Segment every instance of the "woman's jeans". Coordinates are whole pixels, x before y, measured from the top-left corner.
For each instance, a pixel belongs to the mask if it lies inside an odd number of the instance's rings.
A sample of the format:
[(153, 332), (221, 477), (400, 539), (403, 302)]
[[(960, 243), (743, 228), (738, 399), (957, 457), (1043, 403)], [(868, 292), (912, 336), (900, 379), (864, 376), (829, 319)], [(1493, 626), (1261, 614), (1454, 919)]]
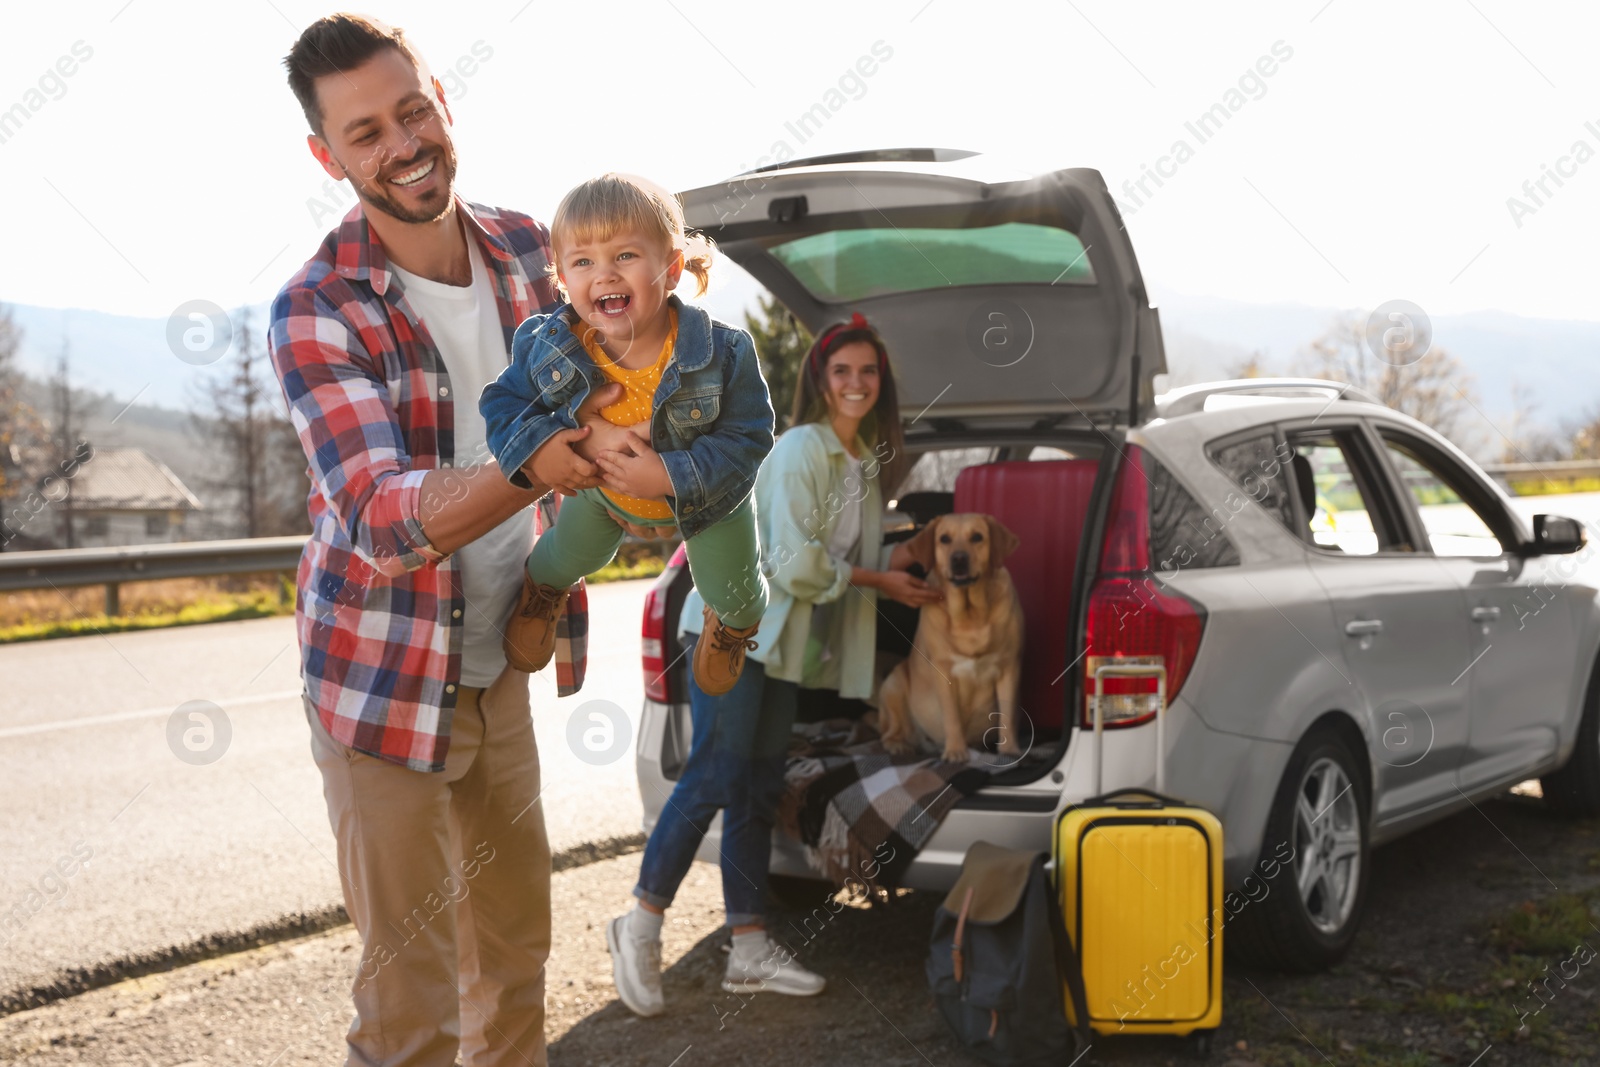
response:
[[(787, 747), (795, 717), (798, 689), (795, 683), (767, 678), (762, 664), (747, 657), (740, 679), (726, 695), (709, 697), (690, 679), (692, 738), (688, 758), (646, 846), (635, 896), (663, 910), (670, 905), (718, 809), (724, 812), (720, 849), (720, 861), (727, 923), (733, 927), (764, 923), (772, 833), (777, 805), (783, 790)], [(697, 635), (686, 634), (684, 659), (692, 663)]]

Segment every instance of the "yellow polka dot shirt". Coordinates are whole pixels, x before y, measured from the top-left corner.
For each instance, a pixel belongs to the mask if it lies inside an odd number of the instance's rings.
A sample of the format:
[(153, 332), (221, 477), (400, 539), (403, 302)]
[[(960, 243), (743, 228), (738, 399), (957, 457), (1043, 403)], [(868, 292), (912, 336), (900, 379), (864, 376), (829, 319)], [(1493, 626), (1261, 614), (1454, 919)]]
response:
[[(672, 355), (677, 334), (678, 321), (675, 309), (669, 308), (669, 332), (658, 357), (651, 365), (637, 368), (625, 368), (616, 364), (596, 341), (597, 330), (581, 322), (573, 329), (592, 360), (607, 378), (624, 386), (625, 392), (621, 400), (600, 409), (600, 415), (611, 424), (624, 427), (644, 422), (643, 432), (648, 436), (649, 422), (653, 413), (653, 401), (665, 367)], [(601, 487), (601, 492), (619, 507), (639, 518), (671, 522), (675, 518), (669, 505), (663, 501), (639, 498)]]

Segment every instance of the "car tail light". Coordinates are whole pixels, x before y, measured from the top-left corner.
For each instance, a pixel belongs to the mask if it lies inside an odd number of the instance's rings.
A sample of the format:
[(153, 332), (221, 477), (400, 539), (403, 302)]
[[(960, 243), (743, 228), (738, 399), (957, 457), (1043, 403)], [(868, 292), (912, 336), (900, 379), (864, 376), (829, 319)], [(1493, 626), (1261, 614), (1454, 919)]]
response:
[[(1148, 482), (1141, 449), (1129, 445), (1114, 490), (1096, 578), (1090, 592), (1087, 611), (1082, 726), (1093, 728), (1094, 671), (1104, 665), (1152, 665), (1166, 669), (1168, 702), (1176, 697), (1193, 666), (1205, 621), (1203, 610), (1195, 602), (1162, 587), (1149, 570), (1149, 515)], [(1105, 728), (1133, 726), (1154, 718), (1158, 700), (1155, 674), (1145, 677), (1108, 677), (1102, 680), (1102, 715)]]
[(664, 652), (665, 648), (667, 587), (665, 583), (658, 583), (645, 596), (641, 636), (642, 662), (645, 698), (665, 704), (669, 699), (668, 684)]

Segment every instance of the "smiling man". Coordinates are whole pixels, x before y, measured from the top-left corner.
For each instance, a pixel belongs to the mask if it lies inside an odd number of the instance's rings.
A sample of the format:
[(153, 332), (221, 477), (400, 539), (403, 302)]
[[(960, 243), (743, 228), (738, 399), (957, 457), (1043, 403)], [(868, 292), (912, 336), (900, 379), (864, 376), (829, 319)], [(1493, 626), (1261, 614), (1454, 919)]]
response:
[[(488, 454), (477, 394), (506, 367), (512, 331), (530, 314), (553, 311), (560, 303), (549, 279), (547, 228), (527, 216), (468, 203), (453, 192), (456, 158), (445, 94), (398, 28), (341, 13), (307, 27), (284, 62), (310, 128), (309, 149), (330, 177), (349, 181), (360, 201), (272, 304), (271, 356), (310, 465), (313, 532), (300, 563), (297, 620), (313, 753), (322, 775), (346, 907), (364, 943), (352, 992), (357, 1014), (346, 1038), (350, 1065), (452, 1065), (459, 1051), (468, 1066), (544, 1064), (544, 971), (550, 943), (550, 865), (526, 675), (506, 666), (501, 631), (518, 622), (524, 563), (535, 533), (532, 505), (546, 489), (513, 487)], [(569, 599), (556, 666), (563, 696), (581, 685), (585, 618), (581, 585)], [(587, 436), (588, 426), (563, 432), (569, 442)]]

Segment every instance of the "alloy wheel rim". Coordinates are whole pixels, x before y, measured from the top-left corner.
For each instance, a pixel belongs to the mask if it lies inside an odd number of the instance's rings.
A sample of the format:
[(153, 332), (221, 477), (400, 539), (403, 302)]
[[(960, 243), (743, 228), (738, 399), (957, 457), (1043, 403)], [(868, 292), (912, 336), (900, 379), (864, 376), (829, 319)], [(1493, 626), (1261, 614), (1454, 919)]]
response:
[(1324, 756), (1306, 769), (1296, 794), (1294, 822), (1294, 871), (1302, 903), (1314, 926), (1324, 934), (1335, 935), (1344, 927), (1353, 912), (1362, 862), (1360, 816), (1351, 778), (1336, 760)]

